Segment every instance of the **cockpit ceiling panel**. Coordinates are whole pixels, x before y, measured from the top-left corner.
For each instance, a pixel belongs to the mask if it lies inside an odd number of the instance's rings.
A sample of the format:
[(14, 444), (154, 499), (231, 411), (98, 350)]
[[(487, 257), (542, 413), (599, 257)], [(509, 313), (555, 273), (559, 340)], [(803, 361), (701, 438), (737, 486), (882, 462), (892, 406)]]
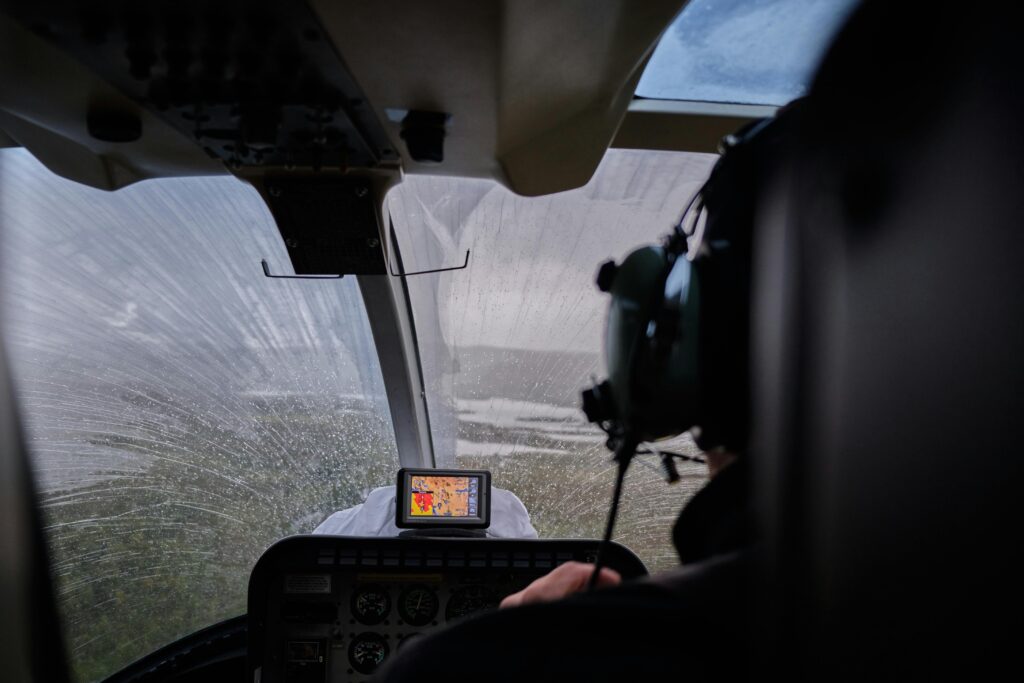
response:
[[(580, 186), (588, 181), (622, 121), (648, 54), (686, 0), (607, 1), (571, 0), (493, 0), (248, 2), (226, 0), (144, 3), (51, 1), (44, 10), (13, 0), (0, 1), (0, 59), (0, 129), (62, 175), (111, 190), (143, 178), (223, 172), (224, 166), (249, 178), (267, 168), (374, 169), (496, 179), (521, 195), (547, 194)], [(445, 113), (444, 161), (438, 165), (416, 162), (409, 154), (401, 134), (401, 119), (388, 121), (388, 110)], [(143, 11), (159, 18), (148, 24), (138, 18)]]
[[(95, 188), (114, 190), (147, 178), (227, 174), (224, 164), (209, 157), (185, 135), (146, 110), (135, 105), (129, 98), (77, 60), (41, 38), (0, 10), (0, 142), (5, 147), (24, 146), (54, 173)], [(87, 129), (87, 112), (93, 104), (120, 111), (136, 111), (141, 124), (141, 136), (133, 142), (107, 142), (91, 137)]]
[[(369, 168), (398, 159), (384, 131), (366, 105), (365, 98), (306, 4), (251, 0), (180, 0), (125, 4), (117, 0), (93, 0), (85, 6), (78, 2), (10, 3), (9, 13), (38, 35), (74, 57), (132, 99), (192, 139), (208, 155), (233, 167)], [(110, 142), (129, 142), (141, 136), (141, 123), (136, 112), (93, 103), (87, 113), (87, 127), (91, 137)]]
[[(401, 150), (406, 172), (498, 179), (519, 195), (541, 195), (584, 186), (595, 171), (626, 112), (646, 60), (663, 31), (685, 4), (685, 0), (610, 0), (598, 3), (588, 0), (439, 0), (431, 2), (310, 0), (313, 7), (382, 120), (385, 108), (440, 110), (452, 115), (445, 143), (445, 162), (438, 167), (415, 163)], [(392, 123), (392, 138), (399, 131)]]

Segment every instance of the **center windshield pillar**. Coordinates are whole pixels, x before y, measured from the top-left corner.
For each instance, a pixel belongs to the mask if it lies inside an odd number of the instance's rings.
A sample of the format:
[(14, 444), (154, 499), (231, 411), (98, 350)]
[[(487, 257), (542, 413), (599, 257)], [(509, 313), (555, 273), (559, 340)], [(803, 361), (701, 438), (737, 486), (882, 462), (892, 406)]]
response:
[[(400, 464), (404, 467), (435, 467), (435, 459), (416, 334), (405, 278), (386, 275), (359, 275), (358, 281), (376, 347), (391, 414)], [(392, 248), (395, 260), (399, 261), (397, 240), (392, 239)]]

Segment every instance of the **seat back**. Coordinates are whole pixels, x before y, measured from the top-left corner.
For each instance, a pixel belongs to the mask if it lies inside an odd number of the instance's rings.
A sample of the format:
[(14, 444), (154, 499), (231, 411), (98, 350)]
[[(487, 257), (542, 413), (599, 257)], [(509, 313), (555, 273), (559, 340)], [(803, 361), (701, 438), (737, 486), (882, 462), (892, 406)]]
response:
[(1021, 544), (1019, 503), (1024, 471), (1019, 434), (1024, 405), (1024, 148), (1020, 45), (1012, 25), (993, 3), (897, 3), (881, 0), (864, 3), (835, 42), (812, 88), (813, 107), (784, 179), (776, 185), (761, 220), (755, 330), (757, 480), (769, 484), (760, 504), (769, 541), (762, 629), (765, 662), (792, 680), (861, 680), (885, 678), (981, 680), (1011, 659), (1015, 629), (1004, 625), (1021, 604), (1016, 562)]

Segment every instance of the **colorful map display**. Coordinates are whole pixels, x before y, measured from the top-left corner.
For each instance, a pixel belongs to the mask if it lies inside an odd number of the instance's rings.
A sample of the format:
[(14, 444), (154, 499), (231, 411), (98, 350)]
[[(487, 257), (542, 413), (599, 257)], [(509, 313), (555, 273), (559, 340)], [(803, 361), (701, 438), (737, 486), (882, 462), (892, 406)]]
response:
[(415, 476), (411, 478), (410, 494), (410, 515), (420, 517), (478, 517), (479, 478), (475, 477)]

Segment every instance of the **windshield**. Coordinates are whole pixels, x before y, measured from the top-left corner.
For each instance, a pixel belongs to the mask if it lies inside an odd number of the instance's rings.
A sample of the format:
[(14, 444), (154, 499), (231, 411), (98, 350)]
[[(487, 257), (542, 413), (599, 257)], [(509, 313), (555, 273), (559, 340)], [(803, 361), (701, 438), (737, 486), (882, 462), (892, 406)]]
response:
[(110, 194), (55, 177), (24, 150), (0, 151), (0, 246), (3, 327), (43, 505), (63, 619), (77, 679), (99, 680), (153, 650), (207, 625), (244, 613), (248, 574), (265, 547), (287, 534), (309, 532), (329, 513), (361, 502), (371, 488), (392, 483), (398, 463), (386, 397), (363, 302), (355, 277), (322, 281), (265, 279), (259, 261), (265, 257), (276, 271), (284, 270), (289, 259), (269, 212), (253, 188), (231, 177), (150, 180)]
[[(709, 174), (715, 155), (642, 151), (609, 150), (591, 182), (578, 190), (537, 198), (519, 197), (492, 181), (420, 176), (409, 177), (389, 194), (387, 206), (393, 218), (407, 271), (461, 265), (466, 250), (472, 250), (467, 269), (407, 278), (414, 311), (438, 465), (491, 469), (495, 484), (521, 496), (541, 537), (601, 537), (610, 499), (615, 471), (601, 431), (584, 420), (579, 407), (581, 390), (606, 373), (601, 352), (607, 297), (598, 291), (593, 280), (600, 263), (664, 236), (678, 219), (683, 206)], [(705, 482), (704, 468), (691, 465), (682, 469), (683, 480), (674, 486), (666, 485), (653, 461), (639, 461), (628, 475), (616, 536), (655, 570), (679, 563), (670, 541), (670, 527), (686, 499)], [(677, 446), (693, 451), (693, 443), (685, 440)]]
[(637, 87), (636, 96), (647, 98), (769, 105), (782, 105), (806, 93), (812, 76), (834, 34), (856, 4), (856, 0), (691, 0), (661, 39)]

